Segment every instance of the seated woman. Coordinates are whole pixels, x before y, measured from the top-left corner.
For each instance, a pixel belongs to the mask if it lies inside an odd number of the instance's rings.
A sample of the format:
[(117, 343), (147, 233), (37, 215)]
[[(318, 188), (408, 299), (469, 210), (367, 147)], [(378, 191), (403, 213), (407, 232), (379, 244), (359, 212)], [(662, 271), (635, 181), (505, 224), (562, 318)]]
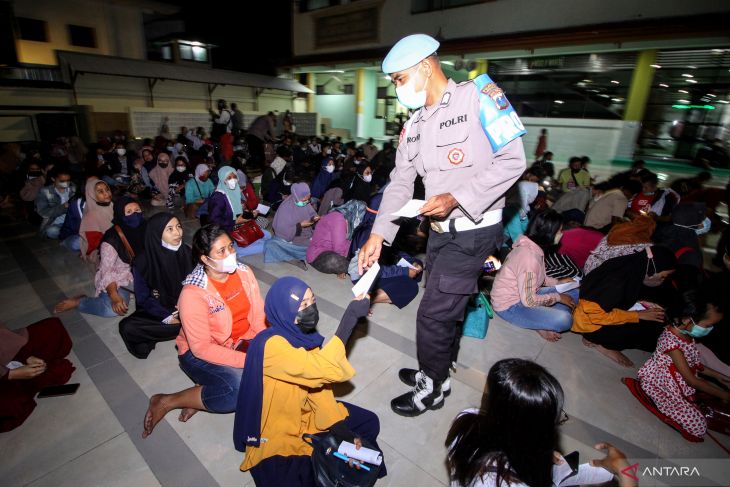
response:
[(604, 262), (615, 257), (624, 256), (643, 251), (644, 249), (652, 244), (652, 235), (656, 228), (656, 223), (651, 217), (643, 215), (639, 215), (634, 217), (631, 221), (614, 225), (608, 233), (589, 254), (584, 267), (584, 274), (588, 274), (598, 267)]
[(348, 255), (354, 232), (363, 220), (366, 206), (364, 202), (357, 200), (351, 200), (321, 218), (313, 233), (311, 242), (306, 252), (306, 261), (319, 271), (328, 274), (335, 274), (341, 279), (346, 278), (349, 262)]
[[(229, 233), (234, 231), (235, 225), (239, 225), (251, 220), (255, 220), (258, 213), (254, 210), (253, 212), (244, 209), (242, 201), (243, 198), (236, 170), (230, 166), (223, 166), (218, 171), (219, 182), (216, 191), (210, 196), (208, 204), (208, 221), (213, 224), (217, 224)], [(271, 238), (271, 234), (263, 229), (264, 237), (245, 247), (235, 245), (237, 257), (241, 257), (263, 253), (266, 241)]]
[(655, 245), (637, 253), (613, 258), (606, 261), (586, 276), (581, 283), (579, 301), (573, 316), (572, 331), (582, 334), (584, 345), (595, 349), (620, 365), (632, 368), (633, 362), (620, 351), (626, 349), (638, 349), (650, 352), (654, 351), (659, 336), (663, 330), (664, 310), (660, 307), (649, 303), (635, 307), (646, 292), (645, 287), (659, 287), (676, 269), (676, 258), (668, 248)]
[(0, 432), (7, 432), (21, 425), (33, 411), (36, 405), (34, 397), (42, 389), (49, 386), (63, 385), (68, 382), (75, 368), (67, 358), (72, 348), (72, 342), (60, 319), (54, 317), (45, 319), (18, 330), (9, 330), (4, 324), (0, 323), (0, 400)]
[(330, 212), (334, 208), (344, 203), (343, 194), (343, 190), (339, 185), (340, 181), (335, 181), (331, 187), (324, 194), (319, 204), (318, 211), (318, 216), (323, 216)]
[(111, 227), (114, 214), (111, 189), (107, 183), (91, 176), (87, 181), (85, 187), (86, 203), (79, 228), (81, 258), (87, 261), (95, 263), (99, 263), (99, 248), (105, 232)]
[(318, 200), (321, 200), (323, 196), (330, 186), (335, 177), (334, 170), (335, 172), (335, 165), (334, 160), (330, 157), (324, 157), (321, 162), (321, 167), (314, 180), (312, 186), (312, 196)]
[(214, 193), (215, 187), (209, 179), (210, 173), (209, 165), (200, 163), (196, 166), (194, 178), (189, 179), (185, 185), (185, 214), (188, 219), (192, 219), (197, 216), (201, 218), (201, 226), (207, 224), (207, 217), (208, 213), (207, 202), (208, 198)]
[(169, 176), (174, 173), (175, 169), (171, 163), (170, 156), (167, 152), (160, 152), (157, 157), (156, 165), (149, 172), (149, 176), (154, 185), (154, 190), (155, 194), (151, 201), (151, 206), (166, 206), (168, 201), (169, 193)]
[(558, 341), (560, 334), (570, 329), (572, 322), (571, 312), (578, 298), (578, 290), (574, 289), (565, 293), (558, 293), (554, 286), (562, 282), (572, 282), (571, 277), (560, 280), (546, 276), (544, 257), (547, 250), (558, 244), (562, 235), (562, 217), (551, 209), (539, 214), (531, 221), (526, 234), (519, 237), (503, 264), (495, 279), (491, 294), (492, 303), (495, 311), (502, 319), (519, 327), (536, 330), (546, 341)]
[(235, 410), (242, 373), (247, 354), (243, 351), (250, 340), (266, 327), (263, 302), (257, 281), (251, 269), (236, 262), (235, 244), (226, 231), (218, 225), (210, 224), (199, 229), (193, 237), (193, 251), (197, 265), (184, 281), (178, 304), (181, 329), (176, 341), (180, 367), (196, 385), (190, 388), (171, 394), (156, 394), (151, 397), (149, 407), (144, 419), (143, 439), (149, 436), (158, 422), (171, 410), (183, 408), (178, 420), (185, 422), (198, 411), (202, 410), (216, 413), (228, 413)]
[(154, 348), (157, 342), (172, 340), (179, 334), (180, 322), (176, 307), (182, 288), (182, 282), (193, 269), (193, 260), (190, 248), (183, 243), (183, 228), (178, 219), (170, 213), (157, 213), (149, 219), (144, 236), (144, 252), (135, 258), (132, 268), (134, 283), (136, 310), (132, 315), (121, 320), (119, 324), (119, 331), (129, 352), (137, 358), (145, 359)]
[(362, 295), (352, 301), (345, 312), (333, 338), (324, 346), (324, 336), (316, 332), (319, 316), (313, 292), (305, 282), (293, 277), (283, 277), (274, 282), (266, 297), (265, 312), (271, 327), (257, 336), (249, 346), (236, 412), (234, 431), (234, 445), (240, 451), (246, 451), (241, 470), (250, 472), (257, 486), (314, 486), (311, 455), (312, 447), (302, 438), (302, 434), (316, 434), (329, 431), (338, 439), (359, 443), (358, 438), (368, 440), (377, 449), (376, 439), (379, 432), (379, 420), (375, 414), (359, 407), (336, 401), (331, 385), (349, 380), (356, 373), (347, 360), (345, 347), (359, 319), (367, 313), (369, 302)]
[(52, 184), (41, 188), (35, 200), (35, 208), (37, 212), (43, 219), (40, 229), (41, 234), (50, 239), (59, 239), (60, 232), (66, 217), (67, 210), (70, 205), (70, 201), (74, 196), (76, 192), (76, 187), (71, 180), (71, 175), (69, 169), (59, 166), (55, 166), (48, 174)]
[(132, 260), (144, 250), (145, 221), (139, 203), (129, 197), (121, 197), (115, 204), (113, 226), (105, 232), (100, 248), (101, 261), (95, 279), (96, 297), (89, 297), (81, 295), (61, 301), (54, 307), (54, 312), (58, 313), (78, 307), (80, 312), (105, 317), (123, 316), (127, 313), (130, 294), (124, 287), (133, 284), (131, 268)]
[(168, 176), (168, 194), (166, 204), (168, 209), (173, 209), (176, 205), (176, 200), (183, 200), (185, 188), (187, 182), (192, 176), (189, 171), (187, 166), (188, 162), (186, 158), (181, 156), (175, 157), (175, 170)]
[[(540, 365), (523, 359), (512, 358), (498, 361), (489, 371), (480, 409), (468, 409), (460, 413), (453, 422), (446, 439), (448, 473), (453, 487), (523, 487), (553, 487), (554, 470), (566, 461), (556, 450), (559, 442), (559, 426), (568, 419), (563, 410), (564, 393), (559, 381)], [(624, 453), (607, 443), (599, 443), (593, 448), (607, 451), (606, 457), (580, 465), (576, 475), (559, 485), (586, 485), (586, 476), (592, 476), (593, 482), (603, 484), (616, 476), (621, 487), (636, 486), (636, 482), (621, 472), (630, 466)]]
[(344, 189), (343, 196), (345, 202), (352, 200), (368, 201), (370, 198), (375, 188), (372, 183), (373, 171), (369, 163), (361, 163), (355, 167), (355, 173)]
[(287, 261), (305, 270), (308, 269), (304, 261), (313, 232), (313, 227), (320, 218), (310, 204), (311, 197), (309, 187), (306, 183), (294, 183), (291, 189), (291, 195), (283, 201), (276, 213), (272, 225), (275, 236), (265, 244), (264, 261), (266, 263)]

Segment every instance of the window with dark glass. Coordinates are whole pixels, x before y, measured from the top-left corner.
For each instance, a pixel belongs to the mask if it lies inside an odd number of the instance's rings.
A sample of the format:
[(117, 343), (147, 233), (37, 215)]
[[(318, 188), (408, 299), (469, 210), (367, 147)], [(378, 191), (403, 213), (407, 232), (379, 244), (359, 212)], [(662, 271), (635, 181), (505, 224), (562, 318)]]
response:
[(411, 7), (411, 11), (413, 14), (429, 12), (445, 9), (473, 5), (495, 0), (412, 0)]
[(95, 29), (91, 27), (73, 25), (69, 24), (68, 27), (70, 44), (77, 47), (96, 48), (97, 46)]
[(22, 17), (16, 17), (17, 24), (19, 32), (20, 39), (24, 40), (42, 42), (48, 42), (47, 22), (40, 20)]

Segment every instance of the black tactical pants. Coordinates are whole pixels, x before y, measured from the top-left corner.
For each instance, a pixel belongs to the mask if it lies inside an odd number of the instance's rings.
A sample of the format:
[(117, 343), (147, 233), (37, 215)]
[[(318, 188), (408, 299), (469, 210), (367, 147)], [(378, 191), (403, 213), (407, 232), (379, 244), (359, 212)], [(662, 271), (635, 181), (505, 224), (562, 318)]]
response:
[(436, 382), (440, 383), (447, 378), (454, 351), (458, 348), (458, 325), (463, 319), (470, 296), (478, 290), (477, 282), (486, 258), (496, 252), (502, 242), (503, 236), (502, 223), (470, 231), (437, 233), (431, 229), (429, 237), (425, 267), (428, 273), (426, 288), (417, 313), (416, 339), (419, 368)]

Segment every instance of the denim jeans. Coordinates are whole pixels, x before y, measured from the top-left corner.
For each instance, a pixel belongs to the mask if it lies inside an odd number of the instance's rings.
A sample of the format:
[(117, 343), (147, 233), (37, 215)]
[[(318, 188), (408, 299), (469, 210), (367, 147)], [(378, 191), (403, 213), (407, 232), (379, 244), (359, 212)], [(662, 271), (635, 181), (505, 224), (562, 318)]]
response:
[(221, 413), (229, 413), (236, 410), (238, 395), (243, 369), (210, 363), (195, 357), (189, 349), (186, 353), (178, 356), (181, 368), (193, 382), (202, 386), (201, 398), (206, 410), (210, 412)]
[[(512, 324), (523, 328), (535, 330), (545, 330), (557, 332), (563, 332), (569, 330), (572, 325), (572, 312), (569, 307), (561, 303), (557, 303), (552, 306), (545, 306), (527, 307), (520, 302), (502, 311), (495, 311), (499, 316), (506, 321)], [(579, 289), (577, 288), (565, 293), (571, 297), (576, 305), (578, 301)], [(556, 292), (555, 287), (545, 287), (538, 290), (537, 294), (542, 295)]]
[(45, 236), (49, 239), (51, 239), (55, 240), (59, 238), (59, 236), (61, 229), (61, 225), (51, 224), (45, 228), (43, 232)]
[(61, 245), (67, 249), (73, 252), (80, 252), (80, 245), (81, 239), (80, 235), (70, 235), (60, 242)]
[(236, 244), (236, 253), (239, 258), (251, 255), (260, 254), (264, 253), (266, 242), (272, 238), (271, 233), (267, 231), (262, 229), (264, 236), (260, 239), (246, 247), (240, 247)]
[(307, 247), (294, 244), (278, 237), (274, 237), (267, 241), (265, 245), (264, 262), (267, 263), (280, 262), (294, 260), (306, 260), (306, 255)]
[[(82, 297), (79, 303), (78, 310), (83, 313), (106, 317), (120, 317), (112, 308), (112, 301), (107, 292), (103, 292), (97, 297)], [(130, 297), (130, 293), (126, 290), (122, 288), (118, 288), (118, 292), (126, 304), (129, 304)]]

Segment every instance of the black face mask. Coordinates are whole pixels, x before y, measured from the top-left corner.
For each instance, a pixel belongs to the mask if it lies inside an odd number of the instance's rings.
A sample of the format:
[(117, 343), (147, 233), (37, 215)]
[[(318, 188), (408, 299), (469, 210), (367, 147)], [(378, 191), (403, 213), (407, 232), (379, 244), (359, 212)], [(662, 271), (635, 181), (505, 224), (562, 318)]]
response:
[(158, 163), (158, 164), (161, 168), (165, 168), (169, 165), (166, 163)]
[(299, 311), (296, 317), (296, 323), (302, 332), (307, 333), (313, 333), (315, 330), (319, 320), (319, 315), (316, 303), (313, 304)]
[(95, 201), (98, 206), (102, 206), (105, 207), (110, 206), (111, 202), (112, 201), (106, 202)]

